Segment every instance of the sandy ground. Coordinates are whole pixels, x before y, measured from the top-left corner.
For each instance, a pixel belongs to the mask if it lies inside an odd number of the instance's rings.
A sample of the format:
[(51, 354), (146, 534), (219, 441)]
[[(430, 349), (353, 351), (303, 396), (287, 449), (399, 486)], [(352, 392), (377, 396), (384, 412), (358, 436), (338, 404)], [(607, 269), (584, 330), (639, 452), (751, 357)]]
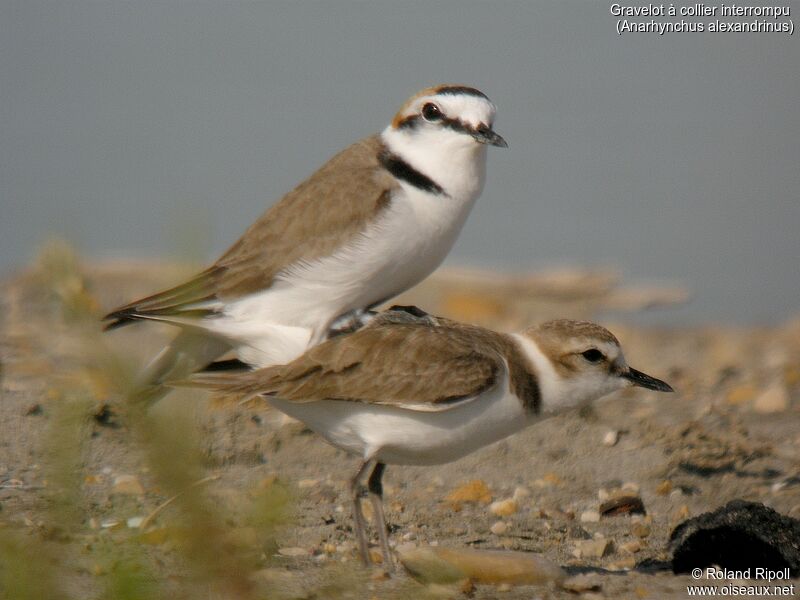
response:
[[(141, 325), (102, 335), (94, 317), (106, 309), (175, 281), (178, 270), (137, 264), (88, 269), (51, 257), (27, 274), (5, 281), (0, 288), (2, 387), (0, 410), (0, 533), (30, 554), (23, 563), (42, 561), (63, 597), (204, 597), (270, 597), (298, 598), (377, 597), (574, 598), (575, 593), (551, 586), (424, 586), (402, 571), (385, 580), (377, 570), (363, 569), (355, 558), (346, 488), (357, 462), (298, 425), (256, 404), (211, 399), (193, 391), (177, 391), (154, 408), (152, 418), (197, 441), (200, 459), (177, 470), (196, 480), (213, 477), (187, 492), (211, 505), (221, 531), (209, 532), (208, 543), (222, 565), (230, 548), (248, 558), (238, 579), (255, 585), (221, 593), (213, 584), (198, 589), (198, 558), (170, 536), (184, 506), (179, 500), (153, 517), (145, 533), (134, 526), (174, 493), (141, 441), (115, 385), (159, 348), (171, 331), (166, 327)], [(670, 382), (679, 392), (671, 395), (632, 390), (609, 397), (590, 410), (551, 418), (455, 463), (429, 468), (389, 467), (385, 477), (385, 503), (393, 542), (405, 548), (428, 545), (537, 552), (574, 572), (592, 570), (598, 586), (582, 598), (685, 598), (692, 578), (636, 568), (647, 560), (668, 560), (667, 541), (674, 524), (738, 498), (762, 502), (784, 514), (800, 518), (800, 320), (772, 329), (699, 328), (664, 331), (627, 326), (620, 317), (604, 321), (621, 339), (629, 364)], [(461, 288), (445, 276), (402, 299), (439, 313), (505, 329), (551, 316), (562, 306), (566, 316), (588, 316), (607, 301), (614, 286), (591, 279), (574, 285), (570, 297), (543, 294), (520, 304), (521, 291), (494, 280), (488, 300), (476, 291), (475, 276)], [(252, 525), (247, 516), (257, 490), (287, 489), (290, 499), (285, 523), (274, 530)], [(591, 518), (603, 492), (626, 484), (642, 498), (647, 514)], [(517, 512), (498, 518), (485, 503), (448, 503), (447, 495), (473, 479), (487, 485), (493, 501), (517, 497)], [(148, 596), (115, 588), (128, 560), (140, 565), (131, 570), (154, 582)], [(604, 558), (577, 557), (575, 550), (583, 539), (602, 537), (614, 541)], [(65, 406), (80, 406), (79, 428), (63, 434)], [(6, 543), (4, 573), (6, 584), (22, 566), (10, 562)]]

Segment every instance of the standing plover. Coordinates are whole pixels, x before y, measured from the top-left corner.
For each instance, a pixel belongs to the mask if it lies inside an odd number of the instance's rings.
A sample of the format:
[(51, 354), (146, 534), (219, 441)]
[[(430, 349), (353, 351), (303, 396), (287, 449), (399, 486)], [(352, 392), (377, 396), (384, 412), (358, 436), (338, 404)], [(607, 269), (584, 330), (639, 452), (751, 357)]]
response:
[(370, 308), (417, 284), (434, 270), (448, 254), (484, 184), (487, 146), (507, 147), (505, 140), (493, 130), (496, 108), (484, 93), (467, 86), (442, 85), (422, 90), (405, 102), (383, 133), (369, 137), (343, 150), (261, 216), (217, 262), (185, 283), (115, 309), (106, 316), (108, 330), (139, 320), (158, 320), (182, 327), (180, 334), (149, 364), (142, 378), (152, 400), (163, 393), (162, 382), (199, 370), (232, 348), (241, 361), (258, 367), (287, 362), (322, 340), (336, 320)]
[(240, 374), (198, 374), (183, 384), (250, 396), (263, 395), (274, 407), (299, 420), (335, 446), (360, 457), (362, 462), (351, 482), (355, 528), (361, 556), (368, 563), (367, 540), (360, 502), (360, 483), (369, 474), (367, 488), (373, 505), (383, 557), (388, 569), (392, 566), (382, 505), (381, 477), (387, 464), (428, 465), (449, 462), (522, 429), (543, 416), (585, 404), (631, 384), (666, 393), (673, 389), (667, 384), (628, 366), (617, 339), (608, 330), (592, 322), (555, 320), (511, 335), (434, 317), (385, 312), (359, 331), (327, 340), (290, 363)]

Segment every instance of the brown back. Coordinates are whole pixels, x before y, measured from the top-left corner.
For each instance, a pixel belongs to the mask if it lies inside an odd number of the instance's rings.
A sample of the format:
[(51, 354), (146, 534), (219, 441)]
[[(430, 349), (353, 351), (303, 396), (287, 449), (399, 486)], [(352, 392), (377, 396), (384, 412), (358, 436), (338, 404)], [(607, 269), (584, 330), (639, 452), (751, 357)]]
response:
[(307, 402), (330, 399), (392, 405), (410, 409), (431, 411), (444, 410), (460, 402), (473, 398), (495, 386), (504, 375), (504, 358), (509, 366), (512, 390), (532, 412), (538, 412), (539, 402), (538, 386), (517, 346), (507, 336), (484, 329), (437, 318), (433, 321), (424, 318), (414, 323), (378, 321), (352, 334), (337, 337), (313, 348), (291, 363), (241, 374), (205, 374), (192, 377), (189, 384), (247, 396), (261, 394), (297, 402)]
[(268, 288), (281, 270), (301, 260), (311, 261), (330, 254), (357, 235), (389, 205), (397, 181), (380, 165), (378, 157), (384, 148), (379, 136), (371, 136), (346, 148), (264, 213), (212, 266), (183, 284), (115, 309), (105, 319), (117, 319), (107, 327), (111, 328), (124, 324), (132, 319), (154, 315), (201, 316), (209, 311), (193, 310), (193, 305), (213, 299), (232, 299)]

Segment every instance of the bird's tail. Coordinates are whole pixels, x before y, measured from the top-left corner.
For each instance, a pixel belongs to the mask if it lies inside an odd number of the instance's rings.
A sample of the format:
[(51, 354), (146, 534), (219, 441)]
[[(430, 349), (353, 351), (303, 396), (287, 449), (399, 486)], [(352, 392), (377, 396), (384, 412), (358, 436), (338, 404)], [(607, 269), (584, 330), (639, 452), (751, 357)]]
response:
[(130, 399), (135, 406), (144, 407), (152, 405), (170, 392), (172, 388), (167, 383), (176, 380), (185, 379), (195, 372), (201, 370), (231, 348), (227, 343), (197, 330), (184, 329), (148, 364), (139, 376)]

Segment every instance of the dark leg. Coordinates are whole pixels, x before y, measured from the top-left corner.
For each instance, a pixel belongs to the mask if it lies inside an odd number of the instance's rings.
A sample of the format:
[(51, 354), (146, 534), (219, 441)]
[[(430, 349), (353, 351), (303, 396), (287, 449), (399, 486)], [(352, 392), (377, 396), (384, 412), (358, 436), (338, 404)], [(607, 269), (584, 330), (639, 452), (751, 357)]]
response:
[(368, 544), (365, 525), (365, 521), (362, 510), (360, 501), (361, 481), (367, 472), (375, 463), (374, 459), (370, 459), (363, 462), (355, 475), (351, 480), (351, 496), (353, 503), (353, 511), (355, 531), (361, 557), (364, 564), (368, 566), (370, 562), (368, 551)]
[(384, 564), (387, 571), (392, 572), (394, 567), (389, 546), (387, 528), (382, 503), (383, 490), (381, 480), (386, 464), (377, 462), (368, 480), (368, 487), (369, 497), (373, 507), (373, 511), (375, 515), (375, 525), (378, 532)]

